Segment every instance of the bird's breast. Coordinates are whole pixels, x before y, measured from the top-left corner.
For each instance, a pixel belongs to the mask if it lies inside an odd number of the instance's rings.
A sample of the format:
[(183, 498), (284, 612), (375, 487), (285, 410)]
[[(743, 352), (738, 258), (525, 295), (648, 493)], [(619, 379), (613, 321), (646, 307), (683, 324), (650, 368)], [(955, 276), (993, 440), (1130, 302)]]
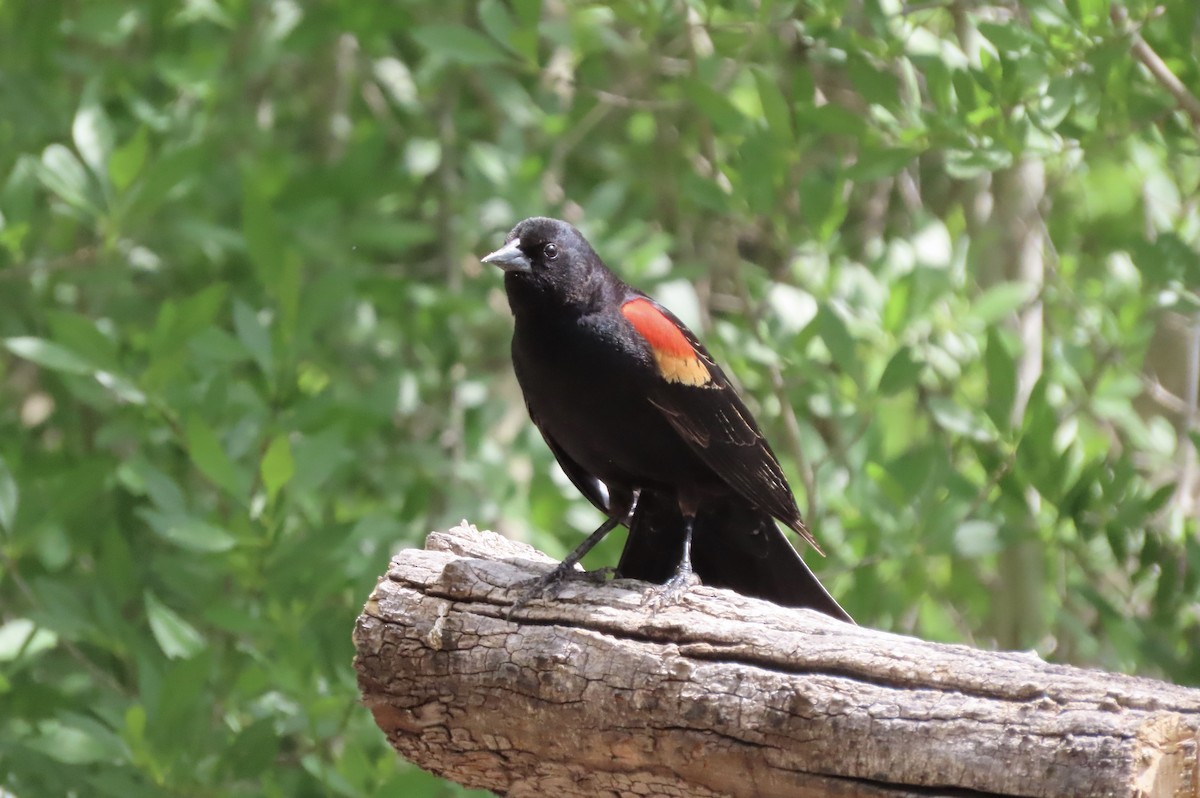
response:
[(618, 319), (583, 317), (577, 319), (536, 323), (518, 318), (513, 339), (513, 362), (525, 399), (539, 426), (580, 465), (605, 482), (641, 485), (649, 482), (670, 483), (693, 472), (704, 475), (708, 471), (648, 398), (658, 374), (651, 351), (626, 331)]

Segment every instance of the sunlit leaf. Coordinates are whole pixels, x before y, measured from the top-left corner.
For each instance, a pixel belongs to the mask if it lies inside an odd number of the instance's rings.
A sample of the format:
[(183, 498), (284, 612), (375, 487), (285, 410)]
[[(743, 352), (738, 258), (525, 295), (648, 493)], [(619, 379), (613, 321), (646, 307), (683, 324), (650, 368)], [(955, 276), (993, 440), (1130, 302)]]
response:
[(946, 431), (975, 440), (987, 441), (995, 438), (995, 428), (986, 418), (976, 414), (971, 409), (944, 397), (934, 397), (929, 400), (929, 408), (935, 422)]
[(44, 185), (67, 203), (91, 214), (98, 215), (99, 211), (92, 192), (87, 171), (76, 155), (68, 148), (60, 144), (51, 144), (42, 153), (39, 175)]
[(94, 98), (94, 91), (90, 90), (84, 93), (86, 98), (79, 108), (72, 123), (72, 135), (74, 143), (84, 162), (94, 175), (107, 178), (108, 174), (108, 161), (114, 147), (114, 136), (111, 124), (103, 108)]
[(172, 659), (193, 657), (208, 645), (202, 634), (181, 616), (161, 602), (152, 592), (148, 591), (144, 595), (144, 605), (151, 632), (164, 654)]
[(93, 368), (87, 360), (74, 352), (51, 341), (33, 337), (4, 338), (4, 345), (12, 353), (51, 370), (72, 374), (87, 374), (92, 372)]
[(24, 618), (15, 618), (0, 625), (0, 662), (11, 662), (21, 658), (30, 659), (54, 647), (57, 643), (57, 636), (52, 632), (37, 625), (34, 621)]
[(984, 520), (969, 520), (959, 525), (954, 534), (954, 544), (957, 551), (962, 557), (976, 558), (997, 553), (1002, 547), (996, 523)]
[(290, 444), (286, 435), (279, 435), (273, 439), (262, 459), (260, 470), (263, 482), (267, 489), (269, 500), (273, 501), (281, 489), (291, 480), (295, 473), (295, 467)]

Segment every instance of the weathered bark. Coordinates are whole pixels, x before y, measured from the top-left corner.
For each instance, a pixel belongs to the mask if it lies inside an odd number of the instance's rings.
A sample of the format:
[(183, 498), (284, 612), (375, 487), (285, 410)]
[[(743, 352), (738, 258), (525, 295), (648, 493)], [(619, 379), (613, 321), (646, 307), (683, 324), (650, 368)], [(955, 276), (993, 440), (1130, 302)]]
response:
[(466, 525), (430, 536), (426, 550), (401, 551), (373, 593), (355, 627), (356, 665), (365, 702), (397, 751), (420, 766), (467, 785), (515, 797), (772, 796), (1200, 796), (1200, 691), (1149, 680), (1044, 663), (1033, 654), (983, 651), (884, 633), (704, 587), (690, 590), (679, 605), (652, 613), (642, 605), (642, 583), (570, 581), (555, 600), (535, 601), (506, 620), (506, 613), (522, 582), (545, 572), (550, 560), (528, 547)]

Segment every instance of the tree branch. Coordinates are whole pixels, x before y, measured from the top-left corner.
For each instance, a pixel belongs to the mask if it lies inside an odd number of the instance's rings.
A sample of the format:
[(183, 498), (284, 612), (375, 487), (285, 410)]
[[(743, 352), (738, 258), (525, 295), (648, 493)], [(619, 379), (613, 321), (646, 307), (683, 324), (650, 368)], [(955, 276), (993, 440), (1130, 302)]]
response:
[(1174, 98), (1179, 105), (1191, 118), (1194, 125), (1200, 129), (1200, 100), (1190, 92), (1187, 88), (1143, 38), (1137, 30), (1127, 28), (1128, 16), (1124, 6), (1114, 2), (1110, 9), (1110, 16), (1118, 31), (1126, 32), (1130, 36), (1132, 53), (1148, 70), (1152, 75)]
[(456, 781), (509, 796), (866, 796), (1030, 796), (1200, 796), (1200, 692), (1149, 680), (1044, 663), (1034, 655), (929, 643), (841, 623), (808, 610), (791, 610), (706, 587), (693, 588), (680, 604), (653, 614), (642, 605), (642, 583), (572, 581), (551, 601), (534, 601), (509, 621), (505, 616), (522, 582), (545, 572), (551, 561), (532, 548), (465, 525), (429, 537), (426, 550), (403, 550), (377, 586), (355, 626), (356, 667), (365, 702), (397, 751), (420, 766)]

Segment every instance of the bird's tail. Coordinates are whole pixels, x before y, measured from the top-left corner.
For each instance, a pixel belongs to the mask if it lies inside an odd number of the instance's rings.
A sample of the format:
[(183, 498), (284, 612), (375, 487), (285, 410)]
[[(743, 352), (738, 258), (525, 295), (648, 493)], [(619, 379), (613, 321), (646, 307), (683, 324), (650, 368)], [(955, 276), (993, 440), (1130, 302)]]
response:
[[(692, 558), (693, 569), (704, 585), (724, 588), (786, 606), (811, 608), (841, 620), (853, 623), (852, 619), (825, 589), (772, 518), (738, 497), (731, 495), (706, 500), (696, 518), (693, 529)], [(628, 538), (617, 569), (620, 576), (661, 584), (671, 577), (681, 558), (684, 533), (684, 519), (673, 494), (643, 489), (630, 525)]]

